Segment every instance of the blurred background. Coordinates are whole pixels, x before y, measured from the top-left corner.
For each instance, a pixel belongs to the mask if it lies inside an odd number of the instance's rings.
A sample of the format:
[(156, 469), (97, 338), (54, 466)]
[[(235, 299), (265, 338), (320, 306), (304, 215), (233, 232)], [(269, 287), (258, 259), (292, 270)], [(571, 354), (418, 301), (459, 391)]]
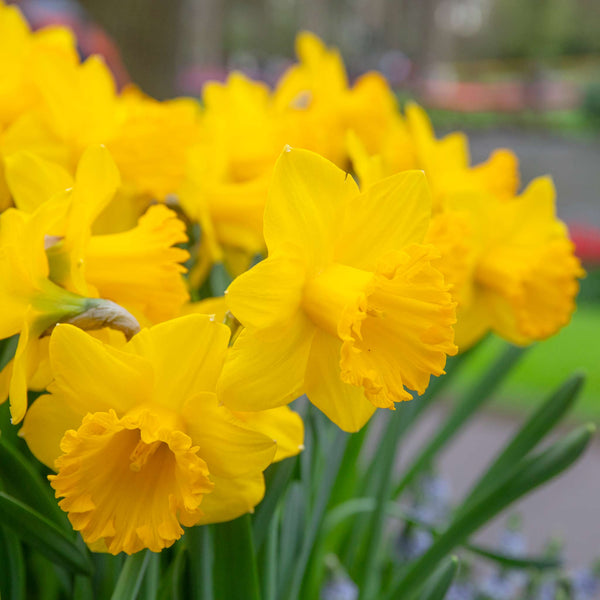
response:
[[(476, 419), (442, 459), (442, 471), (459, 495), (515, 428), (518, 420), (576, 369), (585, 368), (589, 379), (575, 416), (600, 422), (600, 155), (600, 0), (185, 0), (24, 0), (17, 2), (35, 28), (61, 22), (75, 29), (82, 55), (103, 54), (121, 86), (131, 81), (159, 100), (180, 95), (201, 96), (202, 85), (209, 79), (223, 80), (232, 68), (273, 84), (294, 58), (294, 36), (306, 28), (340, 49), (351, 79), (372, 68), (384, 72), (401, 101), (414, 97), (429, 110), (438, 134), (461, 128), (470, 135), (473, 162), (483, 161), (494, 147), (510, 147), (519, 155), (524, 184), (540, 174), (551, 173), (558, 189), (558, 215), (567, 222), (588, 275), (582, 284), (578, 310), (571, 324), (553, 338), (530, 349), (487, 413)], [(600, 554), (600, 534), (597, 511), (600, 504), (599, 444), (565, 477), (520, 504), (531, 551), (538, 549), (554, 532), (566, 540), (566, 555), (572, 564), (584, 564)], [(454, 389), (457, 394), (474, 380), (499, 348), (498, 340), (487, 340), (481, 352), (474, 356)], [(443, 407), (414, 433), (416, 438), (425, 439), (447, 410)], [(493, 540), (499, 533), (501, 524), (484, 534)]]

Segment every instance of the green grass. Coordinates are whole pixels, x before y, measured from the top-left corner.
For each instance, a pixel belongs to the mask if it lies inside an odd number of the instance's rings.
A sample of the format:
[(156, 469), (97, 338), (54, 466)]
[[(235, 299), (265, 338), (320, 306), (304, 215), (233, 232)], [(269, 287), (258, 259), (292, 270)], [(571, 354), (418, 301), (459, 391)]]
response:
[[(600, 304), (583, 304), (578, 309), (569, 325), (553, 337), (532, 347), (507, 379), (491, 405), (496, 408), (527, 412), (575, 371), (583, 371), (587, 376), (586, 384), (574, 410), (574, 417), (584, 420), (592, 420), (600, 425)], [(491, 337), (484, 341), (464, 367), (464, 371), (457, 374), (457, 379), (451, 387), (451, 392), (454, 397), (462, 390), (474, 383), (500, 350), (505, 342), (495, 337)]]

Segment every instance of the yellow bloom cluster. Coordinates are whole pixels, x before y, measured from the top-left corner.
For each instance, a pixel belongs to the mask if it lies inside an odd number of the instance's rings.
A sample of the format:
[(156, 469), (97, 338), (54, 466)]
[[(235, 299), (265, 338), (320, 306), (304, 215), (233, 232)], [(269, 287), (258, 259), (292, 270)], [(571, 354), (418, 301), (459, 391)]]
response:
[[(0, 373), (0, 401), (9, 398), (12, 418), (35, 456), (56, 472), (50, 482), (75, 528), (94, 550), (133, 553), (147, 547), (156, 552), (174, 543), (188, 526), (230, 520), (253, 509), (264, 494), (263, 470), (271, 463), (299, 453), (303, 443), (303, 421), (287, 405), (303, 394), (341, 428), (351, 432), (361, 428), (377, 408), (389, 408), (426, 390), (431, 376), (443, 375), (447, 356), (461, 350), (492, 329), (517, 344), (548, 337), (569, 320), (581, 271), (564, 226), (555, 218), (553, 184), (546, 177), (535, 181), (520, 195), (517, 161), (509, 151), (496, 151), (487, 163), (471, 168), (466, 139), (459, 133), (437, 141), (424, 111), (414, 104), (402, 115), (383, 76), (369, 72), (350, 87), (340, 55), (307, 32), (297, 36), (298, 62), (285, 73), (274, 90), (234, 72), (225, 83), (206, 84), (201, 104), (187, 98), (160, 103), (131, 88), (118, 92), (111, 74), (98, 56), (79, 62), (71, 33), (62, 27), (32, 32), (17, 9), (0, 4), (0, 340), (19, 335), (14, 356)], [(234, 278), (225, 298), (206, 298), (200, 285), (214, 262), (223, 262)], [(28, 390), (46, 391), (28, 407)]]

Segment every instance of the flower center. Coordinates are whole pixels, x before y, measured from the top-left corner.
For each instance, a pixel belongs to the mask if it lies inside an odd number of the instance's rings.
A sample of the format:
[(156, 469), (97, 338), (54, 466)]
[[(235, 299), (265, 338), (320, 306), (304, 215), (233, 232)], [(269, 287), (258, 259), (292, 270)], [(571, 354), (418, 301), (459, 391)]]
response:
[(368, 272), (341, 264), (334, 263), (314, 278), (308, 281), (304, 291), (303, 306), (306, 313), (317, 326), (334, 336), (341, 337), (339, 333), (339, 326), (345, 312), (349, 309), (355, 309), (373, 277), (373, 273)]
[(129, 456), (129, 460), (130, 462), (129, 467), (131, 471), (138, 472), (142, 469), (163, 443), (162, 441), (158, 440), (149, 444), (147, 444), (140, 439), (134, 449)]

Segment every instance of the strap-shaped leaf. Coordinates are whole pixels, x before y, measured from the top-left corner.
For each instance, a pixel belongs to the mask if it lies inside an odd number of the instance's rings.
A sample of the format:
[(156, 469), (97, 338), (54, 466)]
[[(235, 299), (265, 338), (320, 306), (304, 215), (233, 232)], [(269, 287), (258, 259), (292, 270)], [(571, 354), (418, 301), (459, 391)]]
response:
[(459, 561), (456, 556), (452, 556), (442, 562), (433, 574), (425, 583), (423, 588), (418, 595), (419, 600), (443, 600), (445, 597), (457, 573), (459, 566)]
[(419, 588), (432, 570), (457, 546), (462, 544), (479, 528), (497, 515), (513, 502), (554, 477), (574, 463), (581, 455), (589, 443), (596, 428), (592, 423), (577, 429), (542, 452), (521, 461), (508, 479), (491, 488), (476, 502), (463, 512), (459, 512), (446, 531), (441, 534), (424, 554), (396, 579), (392, 586), (387, 598), (392, 599)]
[(437, 432), (413, 460), (396, 487), (394, 497), (399, 496), (406, 488), (434, 459), (437, 454), (456, 434), (482, 405), (491, 397), (492, 393), (510, 371), (517, 363), (522, 356), (526, 349), (508, 345), (506, 349), (477, 383), (462, 399)]
[(574, 404), (583, 385), (585, 378), (582, 374), (577, 374), (569, 379), (548, 398), (530, 417), (497, 457), (473, 488), (464, 501), (460, 510), (464, 510), (481, 496), (489, 487), (494, 485), (503, 477), (546, 436), (565, 415)]
[[(158, 592), (158, 596), (160, 600), (182, 600), (183, 594), (185, 568), (188, 555), (187, 549), (182, 545), (178, 543), (175, 546), (175, 558), (171, 562), (165, 573), (161, 579)], [(199, 598), (204, 599), (201, 595)]]
[(50, 486), (42, 478), (29, 461), (13, 446), (0, 436), (0, 474), (5, 484), (6, 490), (12, 496), (24, 502), (55, 523), (66, 532), (72, 532), (66, 515), (59, 507), (51, 492)]
[[(214, 568), (213, 572), (214, 590), (215, 599), (236, 598), (244, 598), (244, 600), (260, 600), (260, 595), (255, 552), (253, 544), (250, 516), (247, 514), (232, 521), (215, 525), (213, 541), (214, 547)], [(235, 573), (230, 570), (230, 566), (235, 566)]]
[(287, 593), (281, 596), (289, 600), (298, 600), (307, 565), (314, 548), (315, 542), (319, 533), (340, 465), (342, 461), (349, 438), (349, 434), (339, 430), (329, 446), (328, 451), (328, 460), (323, 473), (316, 493), (315, 500), (300, 552), (291, 579), (287, 588)]
[(278, 463), (271, 465), (265, 474), (266, 484), (266, 493), (264, 498), (260, 504), (256, 508), (253, 518), (253, 530), (255, 546), (258, 551), (261, 548), (268, 530), (268, 526), (278, 505), (292, 478), (293, 473), (298, 461), (298, 457), (290, 457)]
[(81, 551), (73, 541), (66, 536), (58, 526), (32, 508), (3, 492), (0, 492), (0, 518), (3, 525), (11, 528), (23, 541), (37, 550), (51, 561), (61, 565), (74, 572), (84, 574), (89, 574), (92, 567), (87, 554)]
[(136, 600), (147, 568), (151, 553), (148, 549), (129, 556), (128, 555), (111, 598), (111, 600)]
[(26, 596), (26, 589), (25, 585), (26, 579), (22, 545), (16, 534), (6, 527), (0, 526), (0, 565), (2, 565), (2, 576), (0, 576), (0, 597), (3, 600), (24, 600)]
[[(462, 542), (461, 546), (472, 553), (497, 563), (505, 567), (540, 570), (560, 568), (563, 562), (557, 557), (546, 557), (524, 556), (517, 557), (477, 544)], [(372, 512), (377, 504), (374, 498), (355, 498), (339, 505), (329, 512), (323, 524), (326, 538), (339, 525), (344, 521), (358, 514)], [(386, 507), (386, 516), (404, 521), (429, 532), (435, 537), (439, 537), (441, 532), (411, 515), (402, 509), (400, 505), (394, 502), (387, 502)]]
[(213, 579), (212, 574), (214, 559), (212, 536), (212, 532), (213, 526), (208, 525), (198, 526), (188, 528), (182, 541), (187, 549), (190, 558), (189, 563), (189, 573), (190, 595), (196, 600), (214, 600), (213, 589)]

